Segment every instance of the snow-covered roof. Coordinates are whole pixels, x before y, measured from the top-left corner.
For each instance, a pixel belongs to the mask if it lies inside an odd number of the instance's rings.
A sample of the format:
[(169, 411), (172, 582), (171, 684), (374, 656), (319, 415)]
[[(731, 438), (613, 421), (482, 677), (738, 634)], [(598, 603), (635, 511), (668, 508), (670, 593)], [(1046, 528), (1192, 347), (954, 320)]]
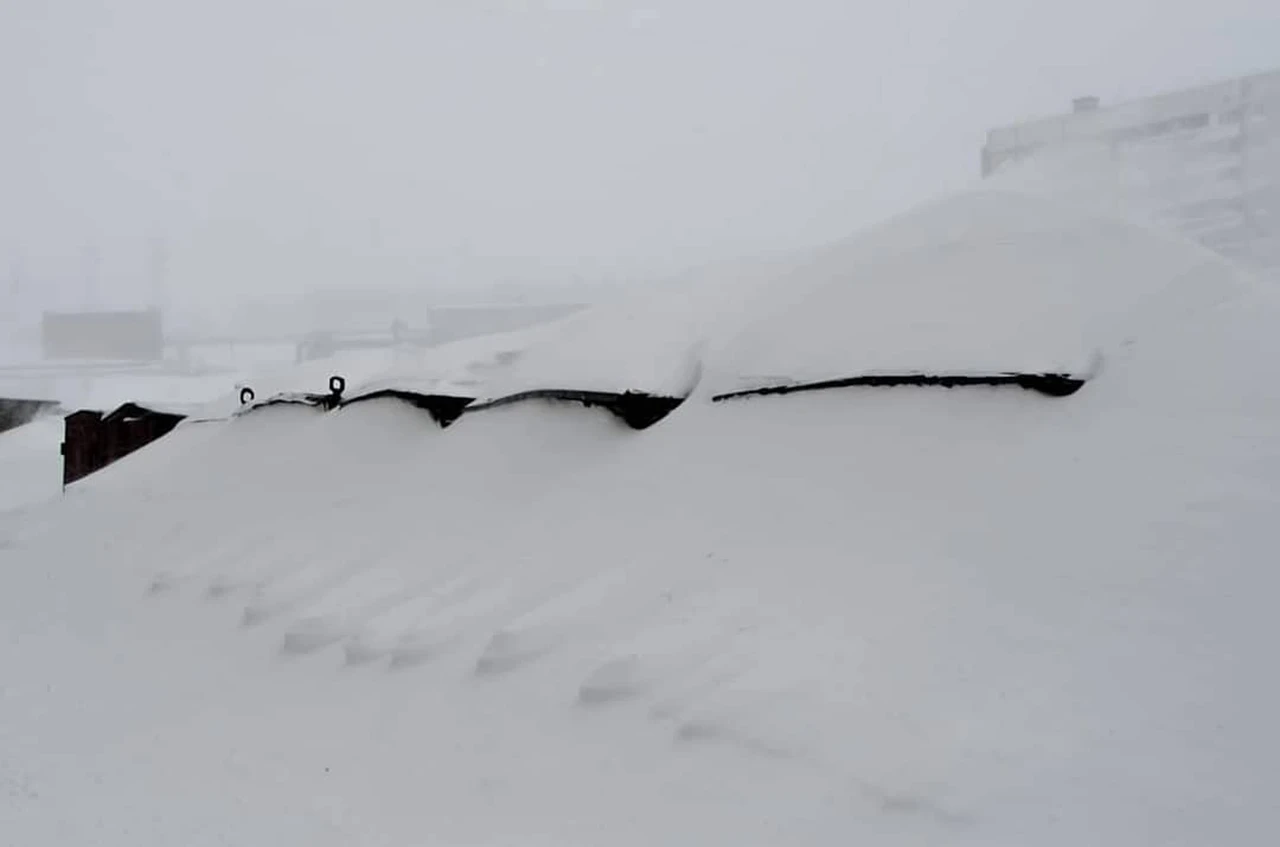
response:
[(717, 393), (774, 384), (816, 382), (866, 374), (1089, 373), (1132, 309), (1194, 268), (1215, 262), (1207, 253), (1134, 226), (1079, 212), (1030, 196), (998, 191), (971, 191), (950, 196), (817, 252), (750, 292), (749, 319), (716, 346), (706, 389)]
[[(505, 398), (550, 392), (637, 393), (682, 399), (696, 390), (711, 396), (756, 389), (888, 375), (924, 375), (947, 378), (1013, 374), (1062, 374), (1087, 380), (1118, 336), (1128, 312), (1193, 269), (1206, 266), (1227, 274), (1226, 267), (1198, 248), (1142, 228), (1015, 191), (990, 189), (957, 193), (827, 247), (746, 267), (710, 270), (681, 289), (647, 293), (586, 310), (562, 320), (516, 332), (470, 339), (420, 351), (356, 351), (262, 376), (252, 383), (259, 404), (292, 393), (322, 393), (332, 373), (347, 379), (346, 401), (375, 394), (472, 397), (478, 408)], [(237, 404), (230, 398), (216, 407), (229, 414)]]
[(614, 392), (634, 391), (669, 397), (686, 397), (698, 379), (700, 348), (703, 342), (705, 303), (696, 305), (691, 295), (655, 297), (640, 294), (625, 301), (597, 306), (554, 324), (505, 368), (497, 369), (485, 386), (484, 398), (491, 399), (539, 389), (567, 389), (583, 391)]

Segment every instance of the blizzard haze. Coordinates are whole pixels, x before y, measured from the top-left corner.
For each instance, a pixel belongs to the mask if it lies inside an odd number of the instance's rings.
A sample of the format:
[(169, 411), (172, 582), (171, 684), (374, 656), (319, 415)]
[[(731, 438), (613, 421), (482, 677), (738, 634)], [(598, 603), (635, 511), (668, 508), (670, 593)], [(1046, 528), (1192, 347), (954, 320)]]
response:
[[(635, 2), (0, 0), (0, 411), (17, 424), (0, 437), (0, 843), (36, 847), (667, 846), (1195, 847), (1275, 843), (1280, 699), (1275, 667), (1280, 497), (1280, 308), (1274, 284), (1128, 210), (1125, 187), (1086, 143), (975, 184), (987, 128), (1066, 109), (1081, 94), (1111, 102), (1274, 67), (1280, 44), (1276, 2), (856, 5), (848, 0)], [(496, 334), (463, 333), (496, 304), (432, 304), (428, 338), (404, 331), (397, 309), (448, 284), (456, 296), (608, 285), (618, 298)], [(151, 306), (147, 352), (83, 351), (41, 308)], [(318, 302), (373, 326), (310, 335), (287, 323)], [(1208, 116), (1209, 142), (1229, 149), (1253, 124), (1252, 103), (1236, 125)], [(234, 319), (230, 341), (182, 322), (254, 314), (264, 335)], [(1176, 174), (1184, 149), (1174, 143), (1155, 164)], [(1239, 163), (1209, 157), (1210, 186)]]
[(771, 3), (736, 0), (474, 0), (339, 2), (332, 0), (232, 0), (212, 4), (161, 0), (7, 0), (0, 7), (0, 275), (14, 281), (0, 290), (13, 307), (163, 305), (191, 312), (324, 286), (560, 281), (645, 281), (688, 263), (818, 244), (975, 178), (984, 131), (993, 125), (1063, 109), (1077, 94), (1098, 94), (1106, 102), (1266, 68), (1278, 54), (1280, 19), (1266, 0), (1046, 4), (921, 2), (891, 9), (834, 0)]
[[(349, 405), (328, 412), (264, 398), (316, 385), (323, 371), (260, 392), (259, 406), (212, 409), (64, 492), (41, 487), (61, 431), (36, 423), (0, 435), (0, 504), (19, 502), (0, 516), (0, 832), (19, 845), (405, 847), (425, 845), (1037, 847), (1272, 844), (1280, 701), (1274, 673), (1277, 513), (1280, 502), (1280, 339), (1274, 291), (1194, 244), (989, 185), (935, 201), (782, 267), (760, 268), (752, 297), (721, 287), (638, 309), (605, 306), (533, 332), (466, 340), (401, 373), (347, 373)], [(1087, 340), (1092, 363), (1077, 394), (1052, 398), (1014, 388), (846, 388), (715, 401), (722, 392), (902, 366), (941, 369), (1072, 367), (1070, 340)], [(686, 397), (664, 420), (638, 432), (602, 410), (519, 395), (550, 386)], [(375, 392), (387, 388), (483, 398), (444, 430), (422, 409)], [(5, 491), (18, 475), (33, 480), (28, 492)]]

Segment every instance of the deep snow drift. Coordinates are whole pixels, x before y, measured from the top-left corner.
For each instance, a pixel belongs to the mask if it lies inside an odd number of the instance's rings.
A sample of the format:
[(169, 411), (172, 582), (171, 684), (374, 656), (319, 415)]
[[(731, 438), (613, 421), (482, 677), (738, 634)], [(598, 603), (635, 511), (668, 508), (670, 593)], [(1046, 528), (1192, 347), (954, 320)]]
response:
[[(328, 412), (286, 405), (190, 425), (70, 490), (63, 500), (0, 517), (0, 662), (6, 670), (0, 707), (0, 829), (26, 844), (1185, 844), (1260, 843), (1272, 835), (1279, 696), (1271, 673), (1280, 445), (1277, 314), (1269, 296), (1210, 255), (1143, 231), (999, 193), (956, 196), (736, 287), (723, 282), (670, 302), (616, 307), (506, 354), (480, 381), (493, 393), (520, 381), (613, 390), (683, 384), (692, 396), (658, 425), (636, 432), (598, 410), (540, 400), (467, 413), (446, 430), (406, 403), (383, 399)], [(1086, 358), (1091, 381), (1069, 399), (1004, 388), (864, 388), (713, 403), (721, 387), (897, 368), (1069, 367)]]

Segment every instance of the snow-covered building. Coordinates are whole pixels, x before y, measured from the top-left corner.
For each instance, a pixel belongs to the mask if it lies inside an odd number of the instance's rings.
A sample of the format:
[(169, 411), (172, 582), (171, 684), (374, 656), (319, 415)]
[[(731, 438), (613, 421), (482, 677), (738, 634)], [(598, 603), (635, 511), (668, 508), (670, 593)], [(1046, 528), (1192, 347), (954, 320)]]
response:
[[(1072, 112), (991, 129), (982, 152), (982, 176), (990, 176), (1017, 163), (1055, 151), (1090, 150), (1099, 154), (1126, 197), (1156, 220), (1230, 258), (1273, 277), (1280, 277), (1280, 72), (1276, 70), (1103, 107), (1097, 97), (1077, 97)], [(1082, 169), (1099, 160), (1075, 158), (1071, 167)]]
[[(1274, 293), (1220, 257), (1164, 233), (990, 185), (936, 201), (820, 249), (712, 277), (687, 290), (604, 305), (528, 331), (458, 342), (393, 373), (365, 374), (346, 362), (346, 406), (277, 402), (194, 415), (160, 440), (57, 494), (57, 418), (0, 434), (0, 828), (6, 844), (537, 845), (957, 845), (961, 847), (1262, 844), (1274, 830), (1280, 690), (1273, 675), (1280, 487), (1280, 317)], [(1067, 398), (1006, 386), (878, 386), (845, 380), (901, 372), (1069, 371), (1088, 382)], [(662, 421), (641, 430), (538, 389), (580, 394), (638, 392), (681, 400)], [(329, 364), (302, 366), (256, 394), (313, 390)], [(446, 427), (420, 399), (463, 394), (478, 400)]]

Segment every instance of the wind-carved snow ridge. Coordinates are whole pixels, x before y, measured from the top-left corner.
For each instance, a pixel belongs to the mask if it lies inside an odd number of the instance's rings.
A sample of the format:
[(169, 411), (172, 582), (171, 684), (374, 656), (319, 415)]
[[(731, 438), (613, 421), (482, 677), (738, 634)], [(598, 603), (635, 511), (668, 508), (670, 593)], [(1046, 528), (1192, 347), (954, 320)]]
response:
[(669, 576), (641, 608), (643, 616), (635, 624), (616, 631), (578, 684), (577, 701), (582, 707), (595, 708), (644, 701), (652, 706), (730, 656), (738, 648), (742, 633), (759, 630), (761, 614), (757, 598), (717, 586), (717, 577), (692, 564), (677, 582)]
[(634, 567), (621, 567), (590, 576), (543, 601), (530, 611), (507, 622), (490, 637), (476, 663), (475, 672), (483, 676), (502, 674), (525, 666), (566, 644), (587, 641), (596, 642), (630, 626), (641, 625), (663, 605), (663, 599)]
[[(448, 593), (430, 609), (417, 612), (414, 617), (400, 626), (391, 623), (393, 635), (385, 636), (384, 649), (390, 656), (390, 668), (401, 669), (416, 667), (439, 657), (462, 644), (469, 637), (476, 638), (491, 621), (520, 601), (515, 580), (493, 584), (468, 586), (465, 590)], [(367, 641), (355, 652), (359, 655), (371, 649)]]

